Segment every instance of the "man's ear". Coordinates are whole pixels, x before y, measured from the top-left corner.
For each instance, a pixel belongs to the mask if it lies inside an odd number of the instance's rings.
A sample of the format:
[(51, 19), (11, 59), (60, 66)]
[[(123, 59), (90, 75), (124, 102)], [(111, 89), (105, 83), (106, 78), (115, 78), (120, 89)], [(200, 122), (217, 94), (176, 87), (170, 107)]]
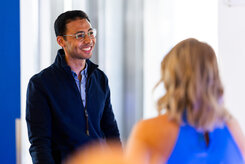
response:
[(57, 36), (56, 40), (57, 38), (57, 43), (62, 47), (66, 46), (65, 45), (64, 42), (64, 38), (61, 36)]

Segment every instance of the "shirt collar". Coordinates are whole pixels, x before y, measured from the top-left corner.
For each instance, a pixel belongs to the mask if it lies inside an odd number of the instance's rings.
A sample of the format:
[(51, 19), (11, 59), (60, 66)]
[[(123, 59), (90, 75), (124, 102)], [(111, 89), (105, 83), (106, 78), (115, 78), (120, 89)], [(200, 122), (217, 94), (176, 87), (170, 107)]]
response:
[(87, 77), (87, 69), (88, 67), (86, 62), (85, 64), (85, 69), (81, 71), (81, 75), (85, 77), (86, 79)]

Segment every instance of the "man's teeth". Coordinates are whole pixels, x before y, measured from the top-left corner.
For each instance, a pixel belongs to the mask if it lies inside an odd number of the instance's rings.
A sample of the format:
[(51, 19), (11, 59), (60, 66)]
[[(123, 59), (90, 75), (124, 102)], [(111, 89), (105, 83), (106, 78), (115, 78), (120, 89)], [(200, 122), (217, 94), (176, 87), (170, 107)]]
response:
[(90, 47), (86, 47), (88, 48), (84, 48), (81, 50), (88, 51), (92, 48)]

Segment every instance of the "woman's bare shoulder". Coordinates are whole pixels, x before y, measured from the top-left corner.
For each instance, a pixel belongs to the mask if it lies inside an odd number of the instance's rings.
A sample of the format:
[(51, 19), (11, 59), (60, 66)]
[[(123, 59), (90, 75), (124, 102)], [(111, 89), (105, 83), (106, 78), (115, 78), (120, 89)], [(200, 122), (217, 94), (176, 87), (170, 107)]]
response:
[(177, 130), (179, 129), (179, 125), (173, 121), (169, 120), (167, 114), (163, 114), (165, 115), (160, 115), (160, 116), (145, 120), (143, 120), (136, 124), (135, 128), (136, 128), (141, 132), (147, 134), (149, 134), (145, 132), (150, 132), (154, 134), (157, 133), (157, 134), (162, 133), (168, 132), (173, 130)]
[(243, 132), (237, 120), (233, 117), (226, 122), (230, 132), (231, 132), (232, 135), (240, 150), (243, 156), (244, 161), (245, 159), (245, 137)]
[[(130, 136), (130, 138), (127, 145), (128, 151), (129, 149), (128, 153), (132, 155), (133, 152), (142, 152), (138, 154), (147, 154), (144, 152), (150, 152), (151, 156), (151, 160), (156, 159), (160, 159), (162, 163), (163, 162), (167, 160), (171, 153), (175, 144), (177, 137), (178, 137), (179, 127), (176, 123), (173, 122), (168, 119), (167, 115), (162, 115), (157, 117), (141, 121), (136, 124)], [(138, 155), (136, 154), (138, 153), (134, 153), (134, 157)]]
[(178, 124), (174, 122), (169, 120), (167, 115), (166, 114), (153, 118), (141, 121), (136, 125), (135, 129), (137, 132), (139, 137), (147, 143), (152, 147), (154, 148), (160, 149), (161, 147), (166, 149), (167, 146), (172, 147), (170, 146), (174, 145), (178, 135), (179, 130), (179, 126)]

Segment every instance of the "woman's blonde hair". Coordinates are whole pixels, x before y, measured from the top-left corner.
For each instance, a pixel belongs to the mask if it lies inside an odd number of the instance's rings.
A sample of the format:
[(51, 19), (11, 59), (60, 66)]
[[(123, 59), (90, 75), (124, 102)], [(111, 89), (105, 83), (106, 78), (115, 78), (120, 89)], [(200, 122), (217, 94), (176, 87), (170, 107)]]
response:
[(229, 118), (229, 114), (223, 105), (223, 87), (220, 79), (215, 51), (207, 44), (192, 38), (180, 41), (165, 57), (161, 63), (161, 78), (158, 84), (163, 82), (167, 93), (157, 101), (158, 112), (160, 113), (162, 109), (166, 109), (170, 119), (175, 121), (180, 124), (187, 122), (189, 124), (202, 131), (210, 131), (215, 127), (223, 125), (227, 118)]

